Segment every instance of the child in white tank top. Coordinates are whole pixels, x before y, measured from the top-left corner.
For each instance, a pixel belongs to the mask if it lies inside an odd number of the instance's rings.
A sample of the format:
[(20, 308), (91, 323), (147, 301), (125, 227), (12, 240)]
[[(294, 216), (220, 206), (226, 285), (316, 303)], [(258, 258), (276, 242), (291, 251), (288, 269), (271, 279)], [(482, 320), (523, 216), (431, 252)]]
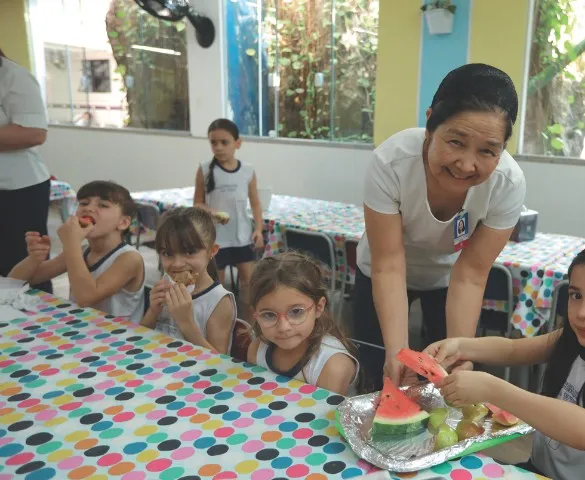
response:
[(236, 318), (236, 306), (233, 294), (229, 292), (218, 282), (213, 258), (219, 248), (215, 242), (215, 228), (212, 216), (203, 209), (191, 207), (180, 207), (165, 213), (157, 230), (155, 244), (165, 276), (154, 286), (150, 294), (150, 306), (141, 323), (145, 326), (156, 329), (170, 336), (223, 353), (230, 353), (233, 330)]
[(356, 385), (360, 364), (350, 352), (353, 347), (334, 322), (329, 311), (326, 290), (323, 283), (320, 268), (312, 259), (297, 253), (285, 253), (263, 259), (255, 266), (251, 281), (251, 305), (254, 311), (252, 328), (257, 337), (250, 346), (248, 352), (248, 362), (260, 365), (278, 374), (287, 376), (345, 395)]
[[(253, 262), (256, 258), (256, 250), (260, 250), (264, 247), (262, 209), (258, 195), (256, 175), (252, 166), (235, 159), (235, 153), (241, 145), (238, 128), (233, 122), (227, 119), (217, 119), (208, 127), (208, 136), (214, 157), (211, 161), (202, 163), (197, 171), (196, 178), (194, 204), (211, 212), (220, 224), (216, 227), (219, 250), (215, 258), (219, 273), (219, 281), (223, 284), (225, 268), (230, 265), (237, 267), (242, 300), (248, 299), (248, 290)], [(254, 220), (254, 229), (247, 210), (248, 199), (250, 204)], [(244, 317), (248, 317), (250, 312), (244, 311)]]
[(563, 328), (546, 335), (512, 340), (500, 337), (468, 338), (452, 338), (430, 345), (426, 351), (447, 368), (455, 362), (468, 361), (496, 365), (526, 365), (548, 362), (543, 382), (542, 395), (531, 393), (484, 372), (459, 371), (446, 377), (440, 386), (444, 398), (456, 406), (486, 402), (508, 411), (536, 429), (530, 462), (521, 466), (555, 480), (585, 480), (585, 249), (574, 258), (568, 270), (569, 280), (567, 314), (568, 319)]
[[(40, 283), (67, 272), (70, 284), (70, 300), (82, 307), (92, 307), (109, 314), (125, 318), (138, 324), (144, 312), (144, 294), (145, 272), (143, 257), (135, 248), (122, 242), (123, 237), (130, 227), (132, 219), (136, 212), (136, 206), (127, 189), (112, 182), (104, 181), (95, 181), (82, 186), (77, 195), (78, 205), (76, 215), (69, 218), (57, 231), (63, 246), (63, 252), (50, 260), (46, 260), (50, 250), (50, 239), (35, 232), (27, 232), (26, 239), (29, 256), (15, 267), (9, 275), (35, 284)], [(87, 240), (89, 246), (84, 252), (82, 246), (83, 240)]]

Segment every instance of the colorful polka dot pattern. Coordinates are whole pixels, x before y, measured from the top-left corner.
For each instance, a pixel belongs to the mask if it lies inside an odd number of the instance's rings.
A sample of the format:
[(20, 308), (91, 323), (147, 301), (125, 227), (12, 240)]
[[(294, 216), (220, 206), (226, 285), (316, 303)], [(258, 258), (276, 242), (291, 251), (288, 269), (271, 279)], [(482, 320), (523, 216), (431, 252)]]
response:
[[(529, 472), (515, 466), (499, 464), (490, 458), (479, 454), (475, 455), (465, 456), (457, 461), (453, 461), (432, 467), (427, 472), (427, 478), (440, 475), (440, 478), (447, 480), (491, 480), (511, 478), (519, 480), (541, 480), (546, 478)], [(392, 480), (413, 479), (419, 477), (418, 473), (404, 473), (400, 474), (394, 474)]]
[(585, 239), (562, 235), (546, 234), (538, 234), (533, 242), (514, 243), (510, 242), (498, 258), (498, 262), (506, 266), (511, 272), (513, 279), (513, 288), (516, 304), (512, 321), (515, 328), (521, 331), (524, 336), (535, 336), (545, 322), (549, 319), (552, 299), (555, 287), (565, 278), (569, 265), (578, 252), (585, 248)]
[(71, 186), (71, 185), (65, 182), (55, 180), (51, 180), (50, 185), (50, 202), (57, 201), (67, 199), (76, 199), (76, 193)]
[[(553, 292), (555, 287), (564, 276), (573, 257), (585, 247), (585, 239), (555, 234), (537, 234), (535, 241), (518, 243), (509, 242), (496, 261), (508, 267), (512, 274), (515, 299), (515, 308), (512, 325), (526, 336), (534, 336), (549, 317)], [(283, 231), (287, 226), (326, 233), (334, 239), (337, 259), (337, 275), (340, 280), (345, 273), (349, 282), (355, 279), (355, 269), (351, 266), (349, 272), (345, 272), (345, 239), (359, 241), (365, 229), (362, 209), (357, 206), (343, 203), (277, 195), (273, 195), (270, 210), (264, 213), (265, 219), (265, 236), (268, 240), (264, 255), (276, 255), (284, 250)], [(154, 204), (163, 212), (180, 205), (191, 205), (193, 196), (193, 187), (135, 193), (134, 198)], [(507, 312), (509, 307), (506, 301), (485, 300), (484, 308), (498, 311)], [(324, 270), (328, 278), (332, 274), (328, 269)]]
[(260, 367), (233, 361), (229, 358), (170, 338), (146, 328), (138, 327), (89, 309), (82, 309), (48, 295), (36, 292), (42, 300), (38, 312), (0, 323), (0, 480), (23, 476), (26, 480), (120, 478), (124, 480), (161, 479), (239, 479), (266, 480), (276, 478), (350, 478), (370, 472), (373, 467), (358, 459), (339, 435), (334, 425), (334, 412), (342, 397), (295, 380), (273, 375)]

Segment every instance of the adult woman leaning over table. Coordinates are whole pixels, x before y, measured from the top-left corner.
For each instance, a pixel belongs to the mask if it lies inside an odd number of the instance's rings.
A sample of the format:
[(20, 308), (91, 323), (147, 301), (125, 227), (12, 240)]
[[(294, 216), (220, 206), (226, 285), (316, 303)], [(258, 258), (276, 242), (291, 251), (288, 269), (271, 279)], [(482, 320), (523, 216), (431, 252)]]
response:
[(355, 290), (355, 326), (357, 340), (385, 346), (385, 355), (366, 357), (363, 367), (378, 389), (385, 374), (398, 384), (405, 372), (394, 356), (400, 349), (408, 346), (408, 309), (413, 300), (420, 298), (427, 343), (448, 337), (475, 336), (486, 283), (491, 266), (507, 242), (520, 215), (525, 197), (525, 180), (522, 170), (505, 149), (517, 116), (518, 104), (517, 93), (509, 76), (497, 68), (482, 64), (469, 64), (453, 70), (442, 81), (427, 112), (426, 128), (407, 129), (392, 136), (376, 149), (366, 179), (364, 201), (366, 231), (358, 246), (358, 267)]

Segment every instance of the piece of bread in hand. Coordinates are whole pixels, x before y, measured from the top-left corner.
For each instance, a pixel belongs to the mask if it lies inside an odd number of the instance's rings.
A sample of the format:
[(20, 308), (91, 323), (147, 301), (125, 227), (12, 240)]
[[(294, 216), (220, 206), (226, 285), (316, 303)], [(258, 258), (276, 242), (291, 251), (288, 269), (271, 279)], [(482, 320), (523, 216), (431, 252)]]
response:
[(95, 225), (95, 221), (92, 217), (88, 216), (83, 216), (78, 218), (78, 220), (81, 227), (83, 228), (87, 227), (91, 225)]
[(187, 286), (194, 285), (197, 277), (197, 275), (193, 276), (190, 271), (181, 271), (183, 272), (179, 272), (171, 274), (171, 278), (178, 284), (182, 284), (187, 287)]
[(223, 224), (227, 223), (229, 221), (230, 217), (230, 215), (226, 212), (216, 212), (215, 215), (216, 220)]

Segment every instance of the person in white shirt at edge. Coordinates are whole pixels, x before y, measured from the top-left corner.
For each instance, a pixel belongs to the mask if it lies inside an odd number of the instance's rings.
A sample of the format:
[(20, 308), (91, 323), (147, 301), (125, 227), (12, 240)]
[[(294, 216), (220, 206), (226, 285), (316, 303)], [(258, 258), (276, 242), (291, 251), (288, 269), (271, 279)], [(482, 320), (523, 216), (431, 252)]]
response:
[[(482, 64), (469, 64), (451, 71), (442, 81), (427, 112), (426, 128), (406, 129), (387, 139), (374, 152), (365, 183), (364, 204), (366, 232), (358, 244), (355, 295), (355, 323), (358, 340), (385, 346), (385, 352), (362, 361), (373, 390), (381, 388), (383, 374), (398, 384), (404, 381), (405, 370), (395, 358), (397, 352), (408, 345), (408, 310), (412, 301), (420, 298), (427, 344), (449, 337), (475, 337), (487, 279), (492, 265), (508, 241), (523, 208), (526, 187), (523, 172), (505, 148), (517, 116), (518, 102), (516, 90), (509, 76), (497, 68)], [(469, 362), (459, 368), (472, 368)]]
[(260, 365), (280, 375), (300, 380), (343, 395), (354, 394), (357, 384), (359, 364), (354, 354), (356, 350), (332, 318), (320, 268), (310, 257), (295, 252), (288, 252), (271, 257), (267, 257), (258, 262), (253, 271), (250, 287), (250, 301), (254, 311), (252, 329), (256, 337), (250, 345), (248, 351), (248, 362)]
[[(256, 176), (253, 166), (235, 159), (235, 154), (242, 142), (236, 124), (229, 119), (215, 119), (208, 128), (208, 137), (214, 157), (211, 161), (202, 163), (197, 171), (195, 182), (194, 205), (209, 210), (215, 217), (219, 224), (217, 228), (217, 242), (220, 248), (215, 258), (220, 282), (224, 283), (225, 268), (231, 264), (237, 267), (242, 311), (240, 317), (249, 320), (248, 290), (253, 262), (256, 258), (256, 251), (264, 248), (262, 209), (258, 193)], [(248, 199), (254, 219), (254, 230), (247, 211)]]
[[(125, 318), (133, 323), (139, 323), (144, 313), (144, 297), (145, 269), (143, 257), (135, 248), (124, 241), (136, 211), (136, 206), (127, 189), (113, 182), (105, 181), (94, 181), (82, 186), (77, 193), (78, 207), (76, 213), (58, 228), (58, 234), (63, 246), (63, 252), (50, 260), (43, 261), (50, 249), (50, 238), (37, 232), (27, 232), (26, 237), (29, 253), (27, 258), (14, 267), (9, 276), (35, 283), (48, 280), (67, 272), (70, 284), (70, 300), (82, 307), (91, 307), (111, 315)], [(81, 245), (86, 239), (89, 246), (84, 250)]]
[[(0, 275), (7, 276), (11, 269), (28, 255), (25, 237), (26, 231), (37, 231), (47, 236), (47, 223), (50, 201), (50, 175), (35, 147), (43, 144), (47, 137), (47, 118), (38, 82), (30, 72), (7, 58), (0, 49), (0, 251)], [(34, 286), (50, 293), (52, 292), (51, 281)]]

